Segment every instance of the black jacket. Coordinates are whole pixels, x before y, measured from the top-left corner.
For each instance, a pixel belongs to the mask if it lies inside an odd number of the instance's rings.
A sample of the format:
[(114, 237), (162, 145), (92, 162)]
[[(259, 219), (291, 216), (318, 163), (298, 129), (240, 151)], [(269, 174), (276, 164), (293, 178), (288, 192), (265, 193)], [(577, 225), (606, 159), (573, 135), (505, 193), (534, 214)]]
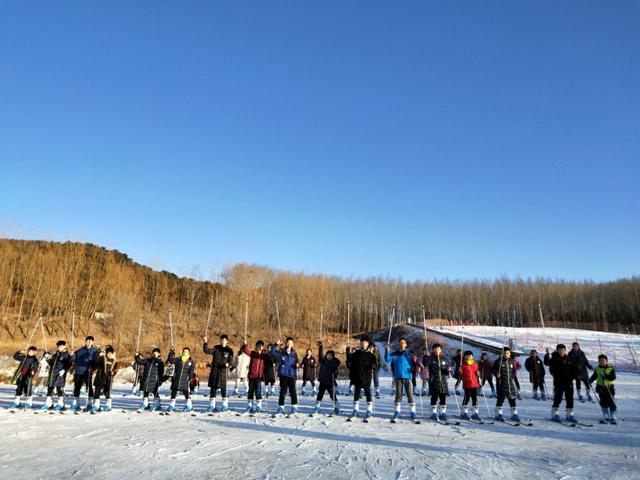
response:
[(318, 382), (324, 385), (333, 387), (335, 378), (337, 378), (338, 372), (339, 367), (341, 363), (339, 359), (334, 356), (334, 358), (330, 360), (326, 358), (323, 353), (323, 347), (320, 345), (318, 355), (320, 367), (318, 377)]
[[(65, 384), (68, 370), (72, 363), (72, 358), (67, 350), (60, 352), (56, 350), (54, 354), (48, 357), (46, 361), (49, 365), (49, 374), (47, 380), (47, 385), (49, 388), (54, 387), (58, 387), (63, 388)], [(61, 376), (60, 374), (61, 370), (65, 373)]]
[(428, 370), (429, 380), (429, 390), (433, 393), (448, 394), (448, 377), (450, 374), (450, 368), (446, 359), (442, 356), (438, 356), (434, 354), (429, 356), (425, 366), (424, 367)]
[(114, 377), (117, 372), (118, 366), (115, 358), (110, 360), (106, 355), (100, 355), (100, 352), (96, 352), (91, 363), (91, 369), (95, 371), (94, 384), (95, 388), (101, 387), (110, 386)]
[(29, 356), (18, 351), (13, 355), (13, 359), (20, 362), (13, 376), (13, 383), (17, 384), (21, 382), (30, 380), (37, 374), (39, 367), (39, 361), (34, 354), (34, 356)]
[(544, 366), (543, 360), (539, 357), (534, 358), (528, 357), (525, 362), (525, 368), (529, 373), (530, 381), (531, 383), (538, 382), (542, 382), (546, 373)]
[(576, 369), (576, 375), (580, 377), (580, 379), (586, 381), (589, 377), (588, 372), (592, 367), (585, 355), (584, 351), (581, 350), (575, 351), (573, 349), (568, 352), (568, 356), (572, 359)]
[(208, 347), (208, 343), (203, 343), (203, 352), (206, 354), (212, 355), (210, 375), (208, 381), (208, 386), (213, 389), (221, 388), (226, 385), (228, 368), (224, 365), (228, 364), (230, 367), (233, 363), (233, 352), (231, 348), (223, 346), (219, 344), (212, 348)]
[(351, 382), (355, 385), (369, 386), (372, 381), (373, 370), (375, 369), (376, 363), (375, 355), (369, 350), (357, 349), (348, 354), (347, 359), (350, 373), (349, 377)]
[(140, 383), (140, 387), (143, 392), (156, 392), (154, 391), (161, 386), (164, 375), (164, 362), (160, 357), (156, 358), (152, 357), (144, 360), (139, 354), (135, 358), (135, 362), (137, 366), (141, 366), (143, 370), (142, 371)]
[(196, 367), (194, 360), (190, 357), (185, 363), (180, 356), (176, 357), (173, 351), (168, 355), (167, 363), (173, 365), (175, 369), (171, 385), (171, 390), (179, 391), (189, 390), (189, 384)]
[(496, 387), (498, 394), (502, 394), (506, 397), (512, 399), (516, 397), (517, 393), (515, 378), (516, 373), (512, 358), (507, 359), (503, 357), (495, 360), (492, 370), (493, 373), (496, 378)]
[(568, 355), (561, 357), (557, 352), (553, 352), (551, 355), (546, 354), (544, 358), (544, 364), (549, 366), (549, 370), (554, 380), (554, 386), (560, 386), (562, 387), (570, 385), (577, 375), (577, 369), (573, 358)]

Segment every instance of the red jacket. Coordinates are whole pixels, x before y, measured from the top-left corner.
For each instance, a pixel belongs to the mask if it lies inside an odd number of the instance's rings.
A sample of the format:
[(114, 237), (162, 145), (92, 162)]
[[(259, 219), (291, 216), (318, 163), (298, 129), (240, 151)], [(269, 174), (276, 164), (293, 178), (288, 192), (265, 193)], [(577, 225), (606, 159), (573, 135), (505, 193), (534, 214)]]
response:
[(257, 379), (262, 380), (264, 376), (265, 359), (268, 357), (268, 353), (264, 351), (261, 354), (254, 350), (249, 353), (250, 359), (248, 378), (251, 379)]
[(480, 384), (478, 379), (479, 369), (478, 365), (475, 361), (470, 365), (465, 362), (460, 366), (460, 376), (462, 380), (463, 386), (464, 389), (479, 388)]

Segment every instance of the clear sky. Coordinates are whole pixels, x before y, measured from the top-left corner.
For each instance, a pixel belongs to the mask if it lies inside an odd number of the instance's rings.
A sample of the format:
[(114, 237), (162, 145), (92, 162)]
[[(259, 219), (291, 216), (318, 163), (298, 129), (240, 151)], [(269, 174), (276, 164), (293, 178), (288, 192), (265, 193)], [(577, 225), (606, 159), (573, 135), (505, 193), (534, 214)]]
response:
[(453, 1), (223, 1), (0, 1), (0, 228), (2, 235), (92, 242), (125, 252), (138, 261), (186, 275), (198, 264), (205, 273), (242, 260), (290, 270), (354, 276), (387, 275), (406, 279), (493, 278), (501, 275), (606, 280), (640, 273), (640, 1), (461, 2)]

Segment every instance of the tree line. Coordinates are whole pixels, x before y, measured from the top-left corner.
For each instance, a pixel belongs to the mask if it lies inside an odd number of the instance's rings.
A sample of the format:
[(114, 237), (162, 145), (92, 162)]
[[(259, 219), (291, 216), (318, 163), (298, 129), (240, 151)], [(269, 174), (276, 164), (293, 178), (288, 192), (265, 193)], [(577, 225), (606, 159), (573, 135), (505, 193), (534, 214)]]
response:
[(511, 279), (455, 281), (409, 282), (386, 278), (348, 279), (330, 276), (285, 272), (262, 266), (239, 264), (226, 269), (217, 281), (203, 280), (197, 267), (191, 278), (152, 269), (134, 262), (123, 253), (89, 244), (0, 239), (0, 341), (6, 348), (44, 341), (41, 337), (82, 338), (90, 332), (121, 349), (132, 352), (140, 341), (141, 349), (156, 345), (167, 345), (172, 335), (178, 344), (197, 344), (206, 330), (213, 336), (223, 331), (240, 343), (244, 337), (274, 339), (279, 335), (294, 334), (310, 346), (319, 338), (370, 331), (388, 327), (390, 322), (422, 322), (423, 318), (470, 324), (525, 326), (540, 326), (540, 309), (547, 325), (634, 333), (640, 318), (640, 278), (634, 277), (603, 283), (541, 279)]

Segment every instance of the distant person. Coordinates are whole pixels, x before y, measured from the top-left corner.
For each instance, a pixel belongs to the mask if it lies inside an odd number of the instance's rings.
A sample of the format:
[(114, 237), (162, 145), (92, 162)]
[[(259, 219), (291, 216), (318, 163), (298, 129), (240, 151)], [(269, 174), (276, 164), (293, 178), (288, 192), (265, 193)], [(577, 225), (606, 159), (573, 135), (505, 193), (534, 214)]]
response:
[(424, 348), (421, 355), (418, 357), (417, 364), (421, 380), (421, 390), (420, 395), (423, 396), (427, 395), (429, 376), (428, 364), (430, 355), (427, 349), (428, 348)]
[(516, 401), (517, 395), (517, 390), (515, 382), (515, 370), (511, 356), (511, 349), (504, 346), (502, 354), (499, 358), (495, 360), (492, 370), (496, 380), (496, 386), (497, 394), (495, 412), (495, 420), (503, 422), (505, 421), (503, 413), (503, 405), (505, 398), (508, 402), (511, 409), (510, 421), (520, 423), (520, 418), (518, 414)]
[[(270, 354), (265, 360), (264, 373), (265, 395), (266, 398), (269, 398), (270, 396), (275, 394), (276, 370), (275, 364)], [(267, 344), (266, 349), (267, 352), (271, 352), (272, 344)]]
[(310, 383), (312, 390), (312, 395), (315, 395), (317, 393), (315, 380), (316, 374), (316, 367), (317, 367), (315, 358), (313, 357), (311, 349), (307, 349), (304, 357), (301, 362), (302, 370), (302, 381), (301, 392), (304, 397), (306, 394), (306, 384)]
[(459, 374), (459, 370), (462, 360), (462, 350), (458, 349), (455, 354), (451, 360), (452, 370), (452, 376), (456, 381), (454, 389), (455, 389), (455, 394), (459, 396), (460, 394), (459, 387), (461, 380)]
[(379, 351), (378, 347), (374, 344), (371, 345), (371, 351), (374, 355), (376, 360), (375, 368), (373, 372), (373, 380), (375, 397), (380, 400), (380, 389), (379, 374), (382, 367), (382, 358)]
[(31, 345), (26, 352), (24, 350), (16, 352), (12, 358), (19, 363), (11, 381), (16, 387), (15, 398), (13, 403), (10, 408), (14, 410), (20, 407), (23, 394), (25, 398), (25, 410), (33, 407), (33, 379), (39, 369), (39, 361), (36, 356), (37, 348)]
[(606, 355), (602, 354), (598, 356), (598, 364), (589, 380), (590, 383), (596, 380), (596, 393), (598, 394), (603, 416), (601, 423), (608, 422), (612, 424), (617, 424), (616, 414), (617, 408), (615, 401), (615, 387), (616, 373), (614, 367), (608, 363), (608, 359)]
[(413, 357), (407, 350), (407, 339), (401, 338), (398, 343), (398, 349), (391, 353), (388, 343), (385, 347), (385, 362), (390, 365), (393, 375), (395, 386), (395, 409), (393, 417), (393, 421), (400, 417), (401, 407), (401, 403), (403, 395), (403, 388), (406, 393), (409, 405), (410, 415), (412, 420), (416, 420), (416, 411), (411, 382), (412, 375), (416, 367)]
[(271, 356), (264, 350), (264, 341), (258, 340), (253, 351), (249, 351), (248, 346), (245, 347), (243, 352), (249, 356), (250, 360), (248, 376), (249, 380), (249, 387), (247, 395), (248, 402), (245, 413), (254, 414), (258, 414), (262, 413), (262, 382), (264, 378), (266, 360)]
[[(546, 400), (545, 384), (544, 378), (546, 373), (543, 361), (538, 355), (536, 350), (531, 350), (530, 355), (525, 362), (525, 368), (529, 373), (530, 382), (532, 383), (533, 393), (533, 398), (536, 400), (540, 399), (542, 400)], [(538, 396), (538, 390), (540, 390), (541, 396)]]
[(492, 364), (486, 352), (482, 352), (479, 362), (479, 366), (481, 382), (480, 393), (485, 385), (488, 381), (491, 391), (490, 397), (495, 397), (495, 390), (493, 382)]
[[(247, 344), (243, 344), (241, 348), (239, 349), (237, 357), (235, 358), (235, 362), (236, 380), (234, 390), (234, 395), (241, 399), (240, 385), (244, 385), (246, 394), (248, 390), (248, 374), (249, 370), (250, 356), (244, 353), (246, 345)], [(246, 351), (250, 351), (248, 347)]]
[(592, 367), (586, 356), (586, 354), (582, 351), (578, 342), (574, 342), (572, 345), (572, 349), (568, 354), (572, 359), (577, 371), (575, 381), (578, 400), (582, 402), (584, 401), (581, 391), (581, 385), (584, 384), (587, 396), (586, 401), (594, 402), (592, 397), (589, 384), (589, 375), (588, 370), (592, 370)]
[(547, 348), (544, 360), (544, 364), (548, 366), (554, 382), (554, 396), (551, 414), (551, 419), (557, 422), (561, 422), (558, 411), (564, 395), (566, 406), (566, 420), (571, 423), (578, 423), (574, 415), (573, 382), (577, 374), (577, 369), (572, 357), (568, 356), (566, 348), (564, 344), (558, 344), (555, 351), (552, 355)]

